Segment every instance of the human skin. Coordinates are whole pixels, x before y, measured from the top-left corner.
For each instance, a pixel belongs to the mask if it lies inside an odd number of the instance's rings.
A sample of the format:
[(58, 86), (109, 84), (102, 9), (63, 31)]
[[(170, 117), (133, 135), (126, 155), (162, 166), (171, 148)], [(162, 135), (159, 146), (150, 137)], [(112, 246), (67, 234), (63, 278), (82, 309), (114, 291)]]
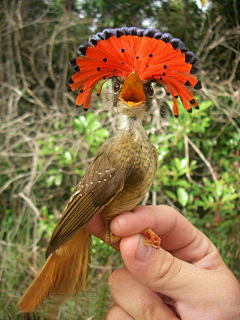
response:
[[(165, 320), (172, 319), (179, 319), (176, 314), (184, 320), (225, 320), (240, 319), (240, 286), (237, 280), (224, 263), (218, 251), (211, 241), (182, 215), (171, 207), (162, 205), (158, 206), (138, 206), (130, 212), (122, 214), (114, 218), (111, 223), (111, 229), (114, 234), (123, 239), (114, 245), (115, 249), (119, 248), (126, 267), (114, 271), (109, 278), (112, 296), (116, 304), (108, 313), (107, 320), (138, 319), (161, 319)], [(139, 234), (144, 228), (150, 228), (162, 239), (161, 248), (157, 249), (144, 245), (143, 236)], [(103, 239), (104, 227), (100, 215), (98, 215), (86, 226), (86, 230)]]

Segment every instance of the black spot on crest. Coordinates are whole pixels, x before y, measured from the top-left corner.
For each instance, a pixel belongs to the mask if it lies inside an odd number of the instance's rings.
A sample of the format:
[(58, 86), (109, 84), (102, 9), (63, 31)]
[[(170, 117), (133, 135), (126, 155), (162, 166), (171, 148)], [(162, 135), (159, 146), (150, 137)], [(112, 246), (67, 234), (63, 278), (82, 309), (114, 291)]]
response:
[(198, 81), (196, 85), (195, 84), (194, 89), (199, 90), (203, 87), (202, 86), (201, 81)]
[(195, 104), (195, 99), (191, 99), (189, 102), (191, 103), (189, 104)]
[(77, 65), (73, 68), (75, 72), (80, 72), (80, 69), (78, 65)]
[(196, 74), (199, 70), (198, 66), (195, 64), (194, 64), (191, 69), (190, 72), (190, 74)]

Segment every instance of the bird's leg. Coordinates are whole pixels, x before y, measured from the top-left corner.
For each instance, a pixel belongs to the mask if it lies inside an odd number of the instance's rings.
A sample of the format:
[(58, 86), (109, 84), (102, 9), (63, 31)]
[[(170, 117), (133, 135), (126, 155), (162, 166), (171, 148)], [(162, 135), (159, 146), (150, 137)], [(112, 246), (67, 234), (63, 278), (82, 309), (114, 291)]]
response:
[(112, 219), (112, 217), (109, 219), (107, 214), (103, 214), (103, 218), (105, 226), (105, 230), (104, 241), (109, 244), (112, 244), (120, 240), (121, 238), (117, 236), (114, 235), (110, 229), (110, 223)]
[(156, 249), (160, 248), (161, 239), (149, 228), (144, 229), (141, 233), (143, 236), (144, 234), (145, 239), (144, 240), (144, 244), (147, 246), (151, 245), (152, 247)]

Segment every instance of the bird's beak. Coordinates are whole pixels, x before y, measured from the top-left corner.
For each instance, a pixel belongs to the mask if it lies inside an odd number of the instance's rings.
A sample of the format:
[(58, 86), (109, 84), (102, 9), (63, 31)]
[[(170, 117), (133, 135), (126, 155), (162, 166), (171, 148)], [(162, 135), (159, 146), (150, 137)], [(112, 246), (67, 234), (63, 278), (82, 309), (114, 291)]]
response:
[(146, 98), (144, 92), (143, 85), (139, 77), (135, 71), (133, 71), (126, 79), (124, 83), (120, 97), (120, 100), (124, 102), (127, 106), (133, 108), (137, 108), (141, 106), (146, 100)]

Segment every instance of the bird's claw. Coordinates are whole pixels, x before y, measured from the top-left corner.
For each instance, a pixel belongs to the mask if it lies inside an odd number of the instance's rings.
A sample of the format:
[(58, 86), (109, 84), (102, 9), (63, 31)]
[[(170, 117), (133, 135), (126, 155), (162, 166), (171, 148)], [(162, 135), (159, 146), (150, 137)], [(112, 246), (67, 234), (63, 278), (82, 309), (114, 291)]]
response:
[(160, 248), (161, 239), (149, 228), (145, 228), (141, 233), (145, 237), (144, 239), (144, 243), (146, 246), (150, 246), (150, 244), (153, 248), (158, 249)]

